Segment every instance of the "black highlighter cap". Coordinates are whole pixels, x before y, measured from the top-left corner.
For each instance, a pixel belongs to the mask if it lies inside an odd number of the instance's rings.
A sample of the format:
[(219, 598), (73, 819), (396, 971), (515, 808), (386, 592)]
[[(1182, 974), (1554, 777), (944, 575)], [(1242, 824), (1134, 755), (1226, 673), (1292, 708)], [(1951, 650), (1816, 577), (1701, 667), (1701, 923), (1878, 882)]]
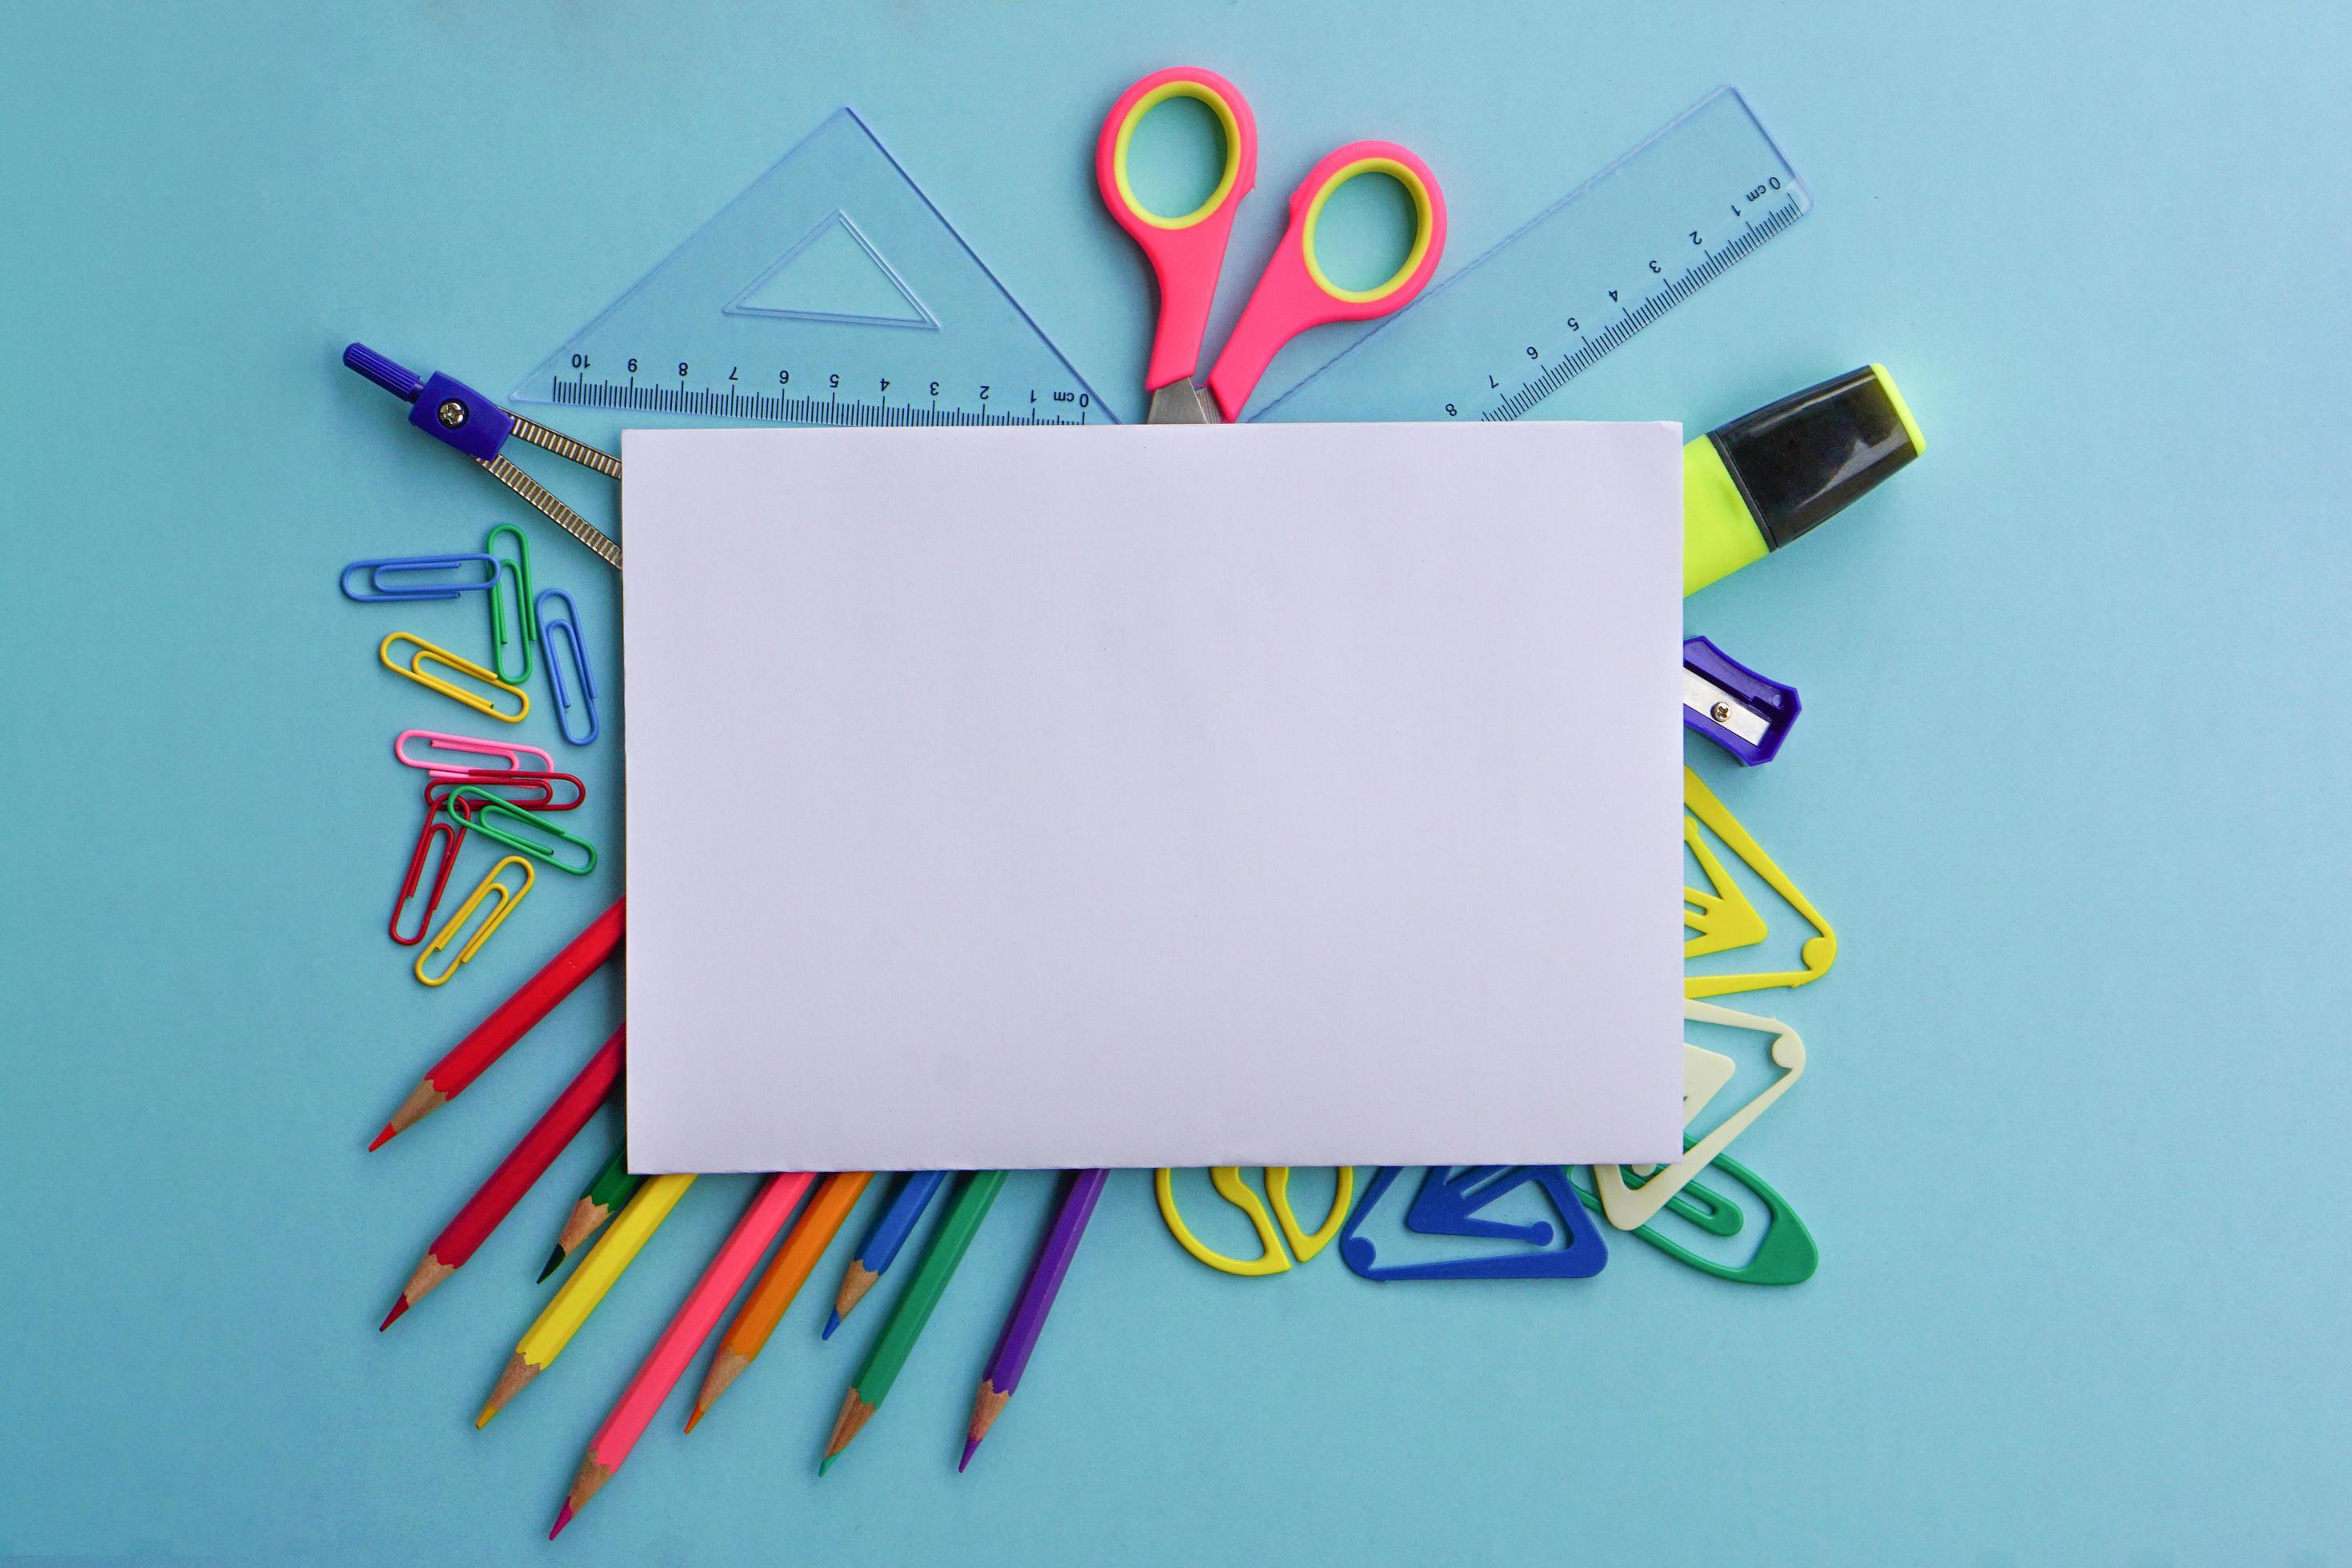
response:
[(1857, 369), (1753, 411), (1708, 434), (1769, 549), (1776, 551), (1842, 510), (1919, 455), (1921, 447), (1916, 426), (1883, 369), (1874, 365)]

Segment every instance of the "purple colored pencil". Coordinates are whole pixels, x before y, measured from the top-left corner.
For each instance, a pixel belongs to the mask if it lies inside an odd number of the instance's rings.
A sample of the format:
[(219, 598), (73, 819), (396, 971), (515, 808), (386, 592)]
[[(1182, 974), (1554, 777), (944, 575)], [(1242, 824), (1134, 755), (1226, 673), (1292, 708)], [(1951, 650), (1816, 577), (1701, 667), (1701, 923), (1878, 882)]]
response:
[(959, 1469), (961, 1473), (1016, 1389), (1109, 1173), (1106, 1167), (1077, 1170), (1049, 1232), (1034, 1258), (1020, 1294), (1002, 1332), (981, 1381)]

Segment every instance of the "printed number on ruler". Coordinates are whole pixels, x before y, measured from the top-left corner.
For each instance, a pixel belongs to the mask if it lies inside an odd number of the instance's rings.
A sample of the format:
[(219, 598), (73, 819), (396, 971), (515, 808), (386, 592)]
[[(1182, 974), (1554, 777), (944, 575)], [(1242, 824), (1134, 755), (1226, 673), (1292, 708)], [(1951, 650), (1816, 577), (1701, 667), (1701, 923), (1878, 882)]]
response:
[(1115, 424), (1076, 373), (852, 110), (835, 112), (516, 386), (511, 402), (824, 426)]
[(1794, 223), (1811, 206), (1811, 195), (1735, 89), (1720, 89), (1385, 323), (1368, 331), (1318, 368), (1307, 369), (1253, 417), (1301, 421), (1517, 419), (1584, 373)]

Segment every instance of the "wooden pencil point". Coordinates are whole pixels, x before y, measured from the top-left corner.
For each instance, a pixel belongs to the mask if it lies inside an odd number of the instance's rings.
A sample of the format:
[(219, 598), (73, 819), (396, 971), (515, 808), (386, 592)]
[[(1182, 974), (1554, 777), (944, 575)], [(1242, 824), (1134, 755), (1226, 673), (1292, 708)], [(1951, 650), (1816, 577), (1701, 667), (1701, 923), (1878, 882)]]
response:
[(448, 1097), (434, 1087), (428, 1078), (417, 1084), (369, 1147), (371, 1151), (378, 1148), (426, 1115), (446, 1103)]
[(991, 1380), (985, 1377), (980, 1384), (968, 1430), (968, 1440), (975, 1447), (983, 1439), (1011, 1397), (1011, 1391), (998, 1391)]
[(602, 1464), (592, 1457), (584, 1459), (568, 1492), (558, 1528), (585, 1506), (614, 1472), (614, 1468)]
[(751, 1357), (722, 1347), (715, 1354), (685, 1430), (690, 1431), (708, 1410), (751, 1363)]
[(407, 1310), (410, 1303), (406, 1296), (403, 1295), (395, 1300), (394, 1306), (380, 1324), (379, 1332), (383, 1331)]
[(559, 1245), (551, 1253), (534, 1283), (544, 1283), (561, 1265), (567, 1255), (565, 1248)]
[(820, 1468), (821, 1476), (835, 1458), (851, 1443), (876, 1411), (877, 1405), (865, 1402), (854, 1386), (847, 1392), (833, 1429)]
[(537, 1375), (541, 1369), (518, 1352), (511, 1355), (478, 1417), (477, 1426), (479, 1430), (526, 1385)]
[(573, 1251), (591, 1235), (604, 1224), (611, 1215), (612, 1209), (584, 1195), (574, 1205), (560, 1234), (556, 1246), (556, 1261), (560, 1260)]
[(455, 1266), (443, 1263), (434, 1253), (428, 1251), (403, 1289), (402, 1298), (406, 1304), (412, 1306), (436, 1288), (456, 1271)]
[(845, 1269), (834, 1309), (835, 1321), (845, 1319), (878, 1279), (879, 1274), (866, 1268), (861, 1261), (853, 1258)]

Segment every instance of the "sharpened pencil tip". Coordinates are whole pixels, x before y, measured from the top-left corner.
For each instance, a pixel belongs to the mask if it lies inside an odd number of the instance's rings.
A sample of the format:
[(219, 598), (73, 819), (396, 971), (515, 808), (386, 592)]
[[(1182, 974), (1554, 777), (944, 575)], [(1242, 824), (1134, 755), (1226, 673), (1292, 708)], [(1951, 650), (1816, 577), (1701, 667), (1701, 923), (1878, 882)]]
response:
[(963, 1449), (958, 1467), (958, 1473), (963, 1473), (977, 1449), (980, 1440), (968, 1438)]
[(838, 1457), (838, 1451), (825, 1455), (821, 1458), (818, 1472), (820, 1478), (824, 1477), (828, 1471)]
[(707, 1407), (698, 1405), (690, 1413), (683, 1429), (685, 1433), (691, 1433), (703, 1415)]
[(827, 1321), (821, 1333), (821, 1339), (828, 1339), (840, 1325), (841, 1318), (837, 1310), (829, 1311)]
[(390, 1324), (403, 1315), (408, 1308), (409, 1301), (404, 1293), (401, 1298), (397, 1299), (394, 1306), (379, 1326), (380, 1332), (388, 1328)]
[(551, 1252), (536, 1282), (542, 1283), (560, 1267), (566, 1255), (562, 1247), (559, 1245)]
[(548, 1539), (551, 1541), (561, 1533), (574, 1516), (574, 1510), (572, 1505), (567, 1501), (561, 1510), (549, 1533)]
[(396, 1135), (397, 1128), (388, 1123), (376, 1136), (373, 1142), (367, 1146), (368, 1152), (374, 1152)]

